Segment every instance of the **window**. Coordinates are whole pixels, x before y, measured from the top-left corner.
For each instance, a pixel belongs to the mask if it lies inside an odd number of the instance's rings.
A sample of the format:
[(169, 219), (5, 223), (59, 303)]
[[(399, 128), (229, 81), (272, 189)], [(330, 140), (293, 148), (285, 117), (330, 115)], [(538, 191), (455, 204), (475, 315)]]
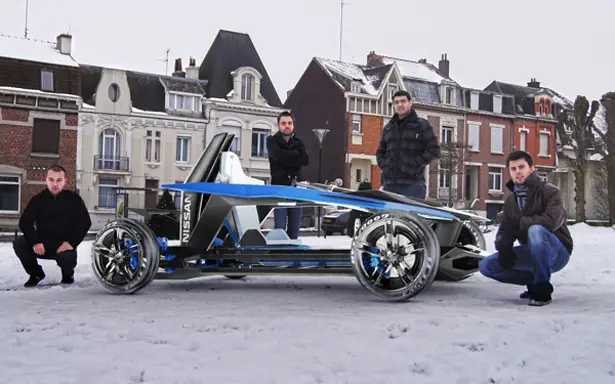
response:
[(240, 156), (240, 137), (238, 136), (234, 136), (233, 140), (229, 149), (232, 152)]
[(441, 144), (447, 144), (452, 142), (453, 127), (449, 127), (443, 126), (441, 129), (441, 136), (440, 138)]
[(60, 120), (34, 119), (32, 134), (32, 153), (59, 154), (60, 126)]
[(20, 176), (0, 175), (0, 212), (5, 213), (20, 213)]
[(355, 134), (361, 134), (362, 131), (361, 126), (361, 115), (353, 115), (352, 118), (352, 133)]
[(155, 139), (152, 135), (152, 131), (148, 130), (146, 134), (145, 155), (145, 160), (148, 162), (152, 162), (156, 163), (160, 162), (161, 138), (161, 131), (155, 131)]
[(496, 113), (502, 113), (502, 95), (493, 95), (493, 112)]
[(201, 111), (201, 107), (200, 103), (201, 101), (201, 97), (196, 95), (189, 95), (170, 93), (169, 96), (169, 109), (188, 111), (193, 111), (197, 112)]
[(254, 128), (252, 130), (251, 157), (268, 157), (268, 154), (266, 146), (266, 140), (269, 135), (270, 130)]
[(389, 93), (389, 101), (392, 100), (393, 100), (393, 95), (398, 91), (398, 87), (397, 84), (390, 84), (388, 85)]
[(547, 115), (551, 113), (551, 103), (549, 99), (548, 99), (546, 100), (545, 101), (545, 108), (544, 113), (547, 114)]
[(446, 87), (445, 94), (445, 103), (448, 104), (452, 104), (453, 102), (453, 89), (450, 87)]
[(359, 93), (361, 88), (361, 84), (360, 83), (356, 81), (352, 81), (351, 86), (351, 92), (358, 93)]
[(439, 172), (439, 187), (442, 188), (449, 188), (450, 186), (450, 179), (448, 173), (450, 171), (442, 169)]
[(527, 151), (527, 132), (523, 131), (521, 131), (520, 134), (520, 144), (519, 149), (523, 151)]
[(491, 152), (494, 153), (502, 154), (503, 152), (503, 126), (498, 126), (492, 125), (491, 128)]
[(383, 118), (383, 130), (385, 126), (389, 123), (390, 119), (391, 118)]
[[(174, 203), (177, 210), (181, 209), (181, 191), (174, 191)], [(181, 184), (184, 182), (180, 180), (179, 181), (177, 180), (176, 179), (175, 184)]]
[(471, 109), (478, 110), (479, 108), (479, 93), (477, 92), (472, 92), (471, 94), (470, 107)]
[(253, 100), (254, 98), (253, 94), (254, 88), (254, 76), (253, 76), (249, 74), (244, 74), (242, 77), (242, 81), (241, 96), (242, 100)]
[(502, 168), (490, 167), (489, 168), (489, 175), (488, 179), (489, 191), (502, 191)]
[(472, 151), (480, 151), (480, 125), (476, 124), (470, 124), (469, 127), (468, 143), (471, 148)]
[(118, 85), (114, 83), (109, 86), (108, 93), (109, 97), (112, 102), (116, 102), (119, 100), (120, 94), (120, 89)]
[(41, 72), (41, 90), (43, 91), (54, 92), (54, 73), (52, 70), (46, 69), (42, 69)]
[(544, 156), (548, 156), (549, 152), (549, 136), (551, 136), (547, 133), (540, 133), (539, 154), (540, 155)]
[(115, 209), (116, 205), (116, 193), (114, 187), (119, 186), (118, 179), (104, 178), (100, 178), (98, 184), (98, 208), (110, 208)]
[(181, 163), (189, 163), (190, 159), (190, 144), (191, 138), (188, 136), (178, 136), (176, 140), (176, 162)]
[(357, 168), (356, 171), (356, 182), (361, 182), (362, 170), (359, 168)]
[(544, 100), (542, 99), (540, 99), (539, 104), (539, 114), (542, 115), (544, 114)]

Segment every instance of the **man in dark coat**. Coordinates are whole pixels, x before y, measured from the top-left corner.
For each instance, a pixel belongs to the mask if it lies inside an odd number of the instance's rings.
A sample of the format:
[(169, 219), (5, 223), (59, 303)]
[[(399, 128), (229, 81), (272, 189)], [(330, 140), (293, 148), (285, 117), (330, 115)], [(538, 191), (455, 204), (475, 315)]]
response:
[[(485, 276), (504, 283), (527, 286), (527, 291), (521, 294), (521, 298), (529, 298), (529, 305), (538, 306), (549, 304), (552, 299), (553, 287), (550, 281), (552, 274), (561, 270), (568, 264), (573, 247), (573, 240), (567, 226), (567, 214), (564, 208), (561, 191), (554, 185), (541, 180), (534, 170), (533, 161), (530, 155), (523, 151), (515, 151), (508, 156), (507, 164), (511, 177), (506, 186), (511, 192), (505, 202), (503, 210), (503, 218), (496, 236), (495, 245), (497, 252), (481, 261), (478, 269)], [(520, 242), (520, 246), (512, 246), (516, 239)]]
[[(289, 186), (303, 180), (302, 173), (302, 168), (309, 164), (309, 157), (306, 151), (304, 143), (294, 134), (294, 118), (290, 112), (284, 111), (277, 118), (279, 131), (273, 135), (269, 136), (266, 141), (269, 159), (272, 185), (284, 185)], [(301, 207), (296, 207), (292, 208), (274, 208), (274, 225), (276, 229), (284, 229), (291, 239), (297, 239), (299, 232), (301, 220)]]
[(393, 101), (396, 113), (385, 126), (376, 153), (377, 163), (382, 172), (383, 190), (422, 200), (426, 198), (425, 167), (431, 162), (441, 157), (441, 149), (433, 128), (427, 120), (418, 117), (412, 106), (411, 95), (406, 91), (397, 91), (393, 97)]
[(62, 284), (70, 284), (74, 283), (74, 269), (77, 264), (77, 247), (83, 240), (91, 225), (90, 217), (84, 202), (78, 194), (72, 191), (64, 189), (66, 182), (66, 170), (57, 164), (48, 169), (46, 176), (47, 189), (33, 196), (26, 207), (19, 221), (19, 227), (24, 234), (13, 241), (13, 248), (23, 267), (30, 276), (24, 287), (33, 287), (46, 277), (36, 258), (55, 260), (62, 272)]

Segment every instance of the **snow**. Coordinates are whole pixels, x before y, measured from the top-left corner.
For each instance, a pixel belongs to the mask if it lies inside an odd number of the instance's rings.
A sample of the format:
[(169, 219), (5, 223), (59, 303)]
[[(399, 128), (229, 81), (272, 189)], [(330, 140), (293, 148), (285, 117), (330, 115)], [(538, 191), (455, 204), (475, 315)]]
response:
[(358, 81), (362, 83), (362, 88), (367, 94), (374, 95), (378, 95), (378, 90), (372, 84), (375, 78), (371, 77), (369, 78), (365, 75), (361, 66), (357, 64), (319, 57), (320, 58), (316, 58), (319, 62), (326, 70), (335, 72), (349, 79)]
[(443, 77), (427, 64), (425, 63), (421, 63), (408, 60), (383, 56), (382, 61), (386, 64), (391, 64), (396, 62), (401, 73), (404, 78), (417, 79), (439, 84), (447, 79)]
[[(522, 288), (493, 282), (478, 275), (459, 283), (438, 282), (408, 303), (382, 303), (372, 296), (352, 277), (281, 276), (251, 277), (244, 281), (213, 277), (184, 281), (155, 281), (139, 294), (128, 296), (108, 294), (94, 282), (89, 263), (90, 243), (80, 244), (76, 286), (65, 288), (53, 285), (61, 278), (54, 261), (40, 261), (48, 274), (40, 289), (22, 289), (25, 276), (8, 243), (0, 244), (0, 301), (2, 305), (0, 320), (0, 383), (206, 383), (359, 383), (390, 382), (479, 384), (486, 383), (613, 383), (615, 374), (615, 334), (611, 328), (615, 309), (615, 267), (612, 251), (615, 245), (615, 232), (611, 229), (578, 224), (570, 227), (576, 245), (570, 264), (553, 278), (556, 289), (553, 303), (545, 307), (530, 307), (517, 296)], [(303, 242), (318, 246), (349, 244), (349, 238), (335, 236), (326, 238), (305, 237)], [(494, 234), (486, 234), (491, 251)]]
[(56, 43), (52, 42), (9, 36), (0, 34), (0, 57), (3, 57), (22, 60), (73, 67), (79, 67), (79, 64), (69, 55), (61, 54), (56, 47)]
[(37, 96), (43, 96), (49, 98), (66, 98), (77, 101), (82, 99), (80, 96), (72, 94), (58, 93), (47, 92), (39, 90), (33, 89), (21, 88), (4, 86), (0, 86), (0, 92), (5, 92), (27, 94)]

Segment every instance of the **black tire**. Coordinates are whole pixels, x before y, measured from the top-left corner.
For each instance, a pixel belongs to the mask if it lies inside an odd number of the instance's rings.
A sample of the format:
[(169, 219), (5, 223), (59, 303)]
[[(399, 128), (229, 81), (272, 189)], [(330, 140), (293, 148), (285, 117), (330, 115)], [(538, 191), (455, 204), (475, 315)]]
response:
[[(386, 301), (406, 301), (420, 293), (432, 284), (438, 271), (440, 259), (440, 248), (438, 240), (434, 232), (423, 219), (408, 213), (395, 211), (378, 213), (365, 220), (353, 238), (351, 248), (351, 255), (354, 274), (364, 288), (380, 299)], [(405, 250), (401, 252), (397, 252), (388, 245), (377, 250), (385, 252), (385, 258), (375, 255), (382, 255), (382, 252), (371, 251), (375, 247), (377, 242), (388, 230), (392, 230), (392, 235), (400, 235), (409, 239), (412, 243), (421, 245), (417, 249), (412, 245), (412, 253), (408, 254)], [(413, 266), (407, 265), (407, 260), (411, 255), (415, 255)], [(373, 277), (379, 271), (381, 262), (385, 266), (385, 270), (379, 274), (378, 278)], [(392, 270), (397, 274), (398, 278), (393, 278)], [(371, 265), (376, 257), (377, 266)], [(387, 270), (390, 276), (383, 276)], [(367, 261), (371, 262), (368, 267)]]
[[(127, 218), (121, 218), (107, 223), (97, 234), (92, 245), (92, 266), (95, 277), (101, 286), (111, 293), (120, 294), (132, 294), (144, 288), (154, 279), (158, 271), (160, 259), (160, 250), (154, 234), (146, 225), (136, 220)], [(135, 253), (131, 255), (129, 249), (123, 246), (122, 240), (128, 240), (133, 243), (129, 248), (134, 248)], [(129, 270), (131, 261), (136, 261), (136, 270)], [(133, 271), (135, 276), (130, 276)]]
[(248, 276), (246, 275), (223, 275), (227, 278), (233, 280), (238, 280), (243, 279)]

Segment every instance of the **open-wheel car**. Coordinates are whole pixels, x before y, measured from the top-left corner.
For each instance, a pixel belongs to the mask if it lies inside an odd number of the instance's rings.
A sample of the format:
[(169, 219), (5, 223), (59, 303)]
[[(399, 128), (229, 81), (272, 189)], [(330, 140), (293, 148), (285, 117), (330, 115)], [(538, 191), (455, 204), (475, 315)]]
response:
[[(98, 231), (92, 246), (92, 265), (97, 281), (110, 292), (131, 294), (143, 289), (155, 279), (183, 279), (216, 274), (238, 279), (251, 274), (331, 274), (354, 275), (370, 293), (383, 300), (392, 301), (408, 300), (430, 286), (434, 280), (462, 281), (478, 271), (478, 262), (487, 255), (485, 240), (478, 224), (488, 220), (475, 214), (446, 207), (434, 202), (413, 199), (380, 190), (354, 190), (320, 183), (300, 182), (293, 186), (273, 186), (244, 175), (238, 156), (229, 150), (234, 135), (222, 133), (213, 138), (183, 183), (161, 186), (167, 190), (181, 191), (181, 205), (177, 211), (150, 215), (146, 221), (122, 216), (109, 222)], [(273, 208), (290, 206), (347, 208), (357, 213), (350, 246), (312, 247), (302, 244), (301, 238), (291, 240), (282, 229), (263, 230), (263, 223)]]

